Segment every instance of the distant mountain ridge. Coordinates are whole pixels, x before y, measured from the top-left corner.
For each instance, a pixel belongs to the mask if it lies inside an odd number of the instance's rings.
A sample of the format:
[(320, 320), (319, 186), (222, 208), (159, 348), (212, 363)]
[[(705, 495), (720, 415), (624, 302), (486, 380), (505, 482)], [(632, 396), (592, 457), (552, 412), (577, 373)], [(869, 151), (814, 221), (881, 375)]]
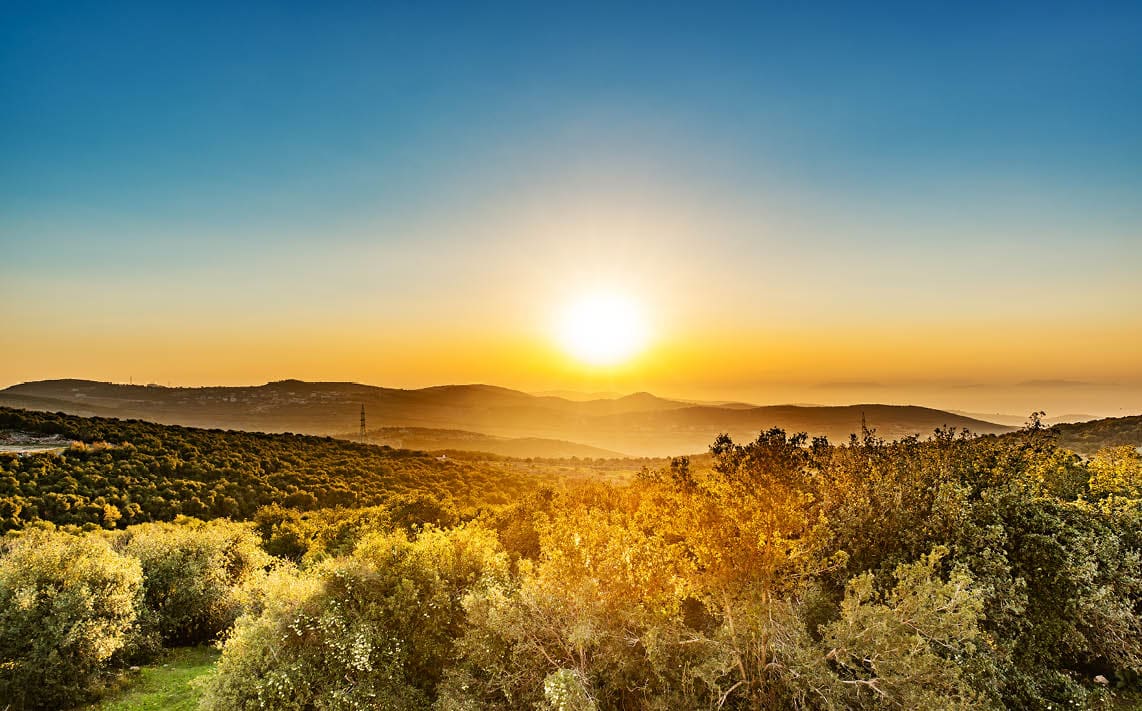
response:
[(1011, 427), (931, 408), (875, 404), (840, 406), (771, 406), (695, 404), (639, 392), (618, 398), (577, 401), (550, 395), (535, 395), (492, 385), (447, 385), (408, 390), (341, 382), (276, 381), (259, 386), (174, 387), (129, 385), (69, 379), (22, 383), (0, 391), (0, 406), (148, 420), (160, 423), (259, 431), (335, 435), (356, 431), (361, 404), (365, 406), (368, 428), (415, 427), (440, 430), (462, 430), (497, 438), (558, 440), (636, 456), (666, 456), (704, 451), (718, 433), (727, 432), (736, 439), (751, 439), (762, 429), (777, 427), (840, 439), (860, 430), (862, 419), (886, 438), (929, 433), (936, 427), (967, 428), (980, 434), (1011, 432)]

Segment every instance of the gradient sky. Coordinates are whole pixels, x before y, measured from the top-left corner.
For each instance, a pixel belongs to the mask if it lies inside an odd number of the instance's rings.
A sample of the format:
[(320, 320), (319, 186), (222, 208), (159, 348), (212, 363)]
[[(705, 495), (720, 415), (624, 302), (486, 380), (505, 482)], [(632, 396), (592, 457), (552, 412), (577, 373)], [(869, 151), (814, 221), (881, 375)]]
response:
[[(488, 382), (525, 389), (650, 390), (666, 395), (774, 402), (894, 401), (991, 410), (1115, 413), (1142, 411), (1142, 11), (1140, 3), (783, 3), (767, 5), (565, 3), (16, 2), (0, 6), (0, 385), (55, 376), (184, 384), (256, 383), (287, 377), (348, 380), (407, 387), (453, 382)], [(640, 358), (602, 370), (574, 362), (553, 342), (553, 318), (568, 300), (600, 288), (628, 293), (651, 313), (653, 340)]]

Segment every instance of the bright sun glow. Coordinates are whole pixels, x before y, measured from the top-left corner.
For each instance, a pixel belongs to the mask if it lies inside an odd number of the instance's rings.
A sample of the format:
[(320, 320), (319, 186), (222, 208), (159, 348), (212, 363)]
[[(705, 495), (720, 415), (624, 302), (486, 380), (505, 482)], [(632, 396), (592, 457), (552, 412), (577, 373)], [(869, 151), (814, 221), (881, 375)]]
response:
[(596, 293), (583, 296), (569, 305), (562, 315), (559, 335), (564, 348), (573, 356), (592, 365), (615, 365), (632, 357), (644, 346), (647, 335), (644, 316), (635, 302), (627, 297), (611, 293)]

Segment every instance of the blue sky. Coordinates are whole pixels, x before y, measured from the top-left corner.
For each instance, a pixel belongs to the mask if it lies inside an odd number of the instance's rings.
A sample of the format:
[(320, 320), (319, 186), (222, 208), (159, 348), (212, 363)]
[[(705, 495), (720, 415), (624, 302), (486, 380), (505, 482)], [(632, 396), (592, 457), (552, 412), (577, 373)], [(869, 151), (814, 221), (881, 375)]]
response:
[[(738, 327), (761, 337), (794, 328), (787, 316), (759, 317), (754, 299), (825, 324), (843, 324), (855, 297), (886, 334), (934, 317), (960, 329), (964, 315), (990, 325), (1019, 320), (1046, 346), (1050, 327), (1125, 328), (1127, 341), (1141, 340), (1142, 162), (1142, 6), (1137, 3), (762, 4), (420, 3), (6, 3), (0, 13), (0, 235), (4, 302), (25, 307), (5, 317), (26, 333), (0, 380), (27, 380), (55, 343), (35, 324), (74, 318), (74, 300), (92, 298), (104, 315), (92, 337), (172, 336), (140, 304), (159, 304), (198, 338), (219, 340), (253, 322), (319, 323), (335, 312), (346, 327), (377, 322), (459, 329), (474, 321), (524, 340), (542, 316), (511, 304), (532, 300), (537, 271), (581, 267), (568, 281), (622, 281), (636, 285), (684, 334)], [(712, 284), (703, 298), (651, 294), (659, 277)], [(250, 373), (182, 369), (175, 379), (246, 378)], [(859, 361), (820, 379), (860, 378), (873, 364)], [(1114, 378), (1132, 378), (1128, 352), (1108, 370)], [(1075, 370), (1100, 367), (1093, 353), (1075, 353)], [(1046, 367), (1034, 377), (1080, 377)], [(1055, 301), (1051, 316), (1027, 305)], [(141, 362), (160, 363), (162, 354), (139, 352)]]
[[(453, 191), (465, 195), (482, 188), (455, 184), (477, 170), (490, 173), (481, 183), (511, 181), (530, 168), (549, 171), (541, 157), (639, 144), (675, 169), (693, 165), (696, 179), (746, 191), (759, 184), (874, 197), (915, 189), (921, 198), (984, 197), (989, 182), (1013, 181), (1029, 192), (1075, 192), (1074, 199), (1126, 213), (1142, 182), (1142, 9), (1130, 5), (952, 4), (931, 8), (850, 3), (804, 11), (791, 4), (732, 7), (707, 5), (509, 4), (333, 3), (330, 9), (311, 3), (34, 3), (8, 3), (2, 33), (4, 212), (19, 224), (74, 206), (77, 211), (238, 225), (324, 221), (387, 208), (414, 211)], [(260, 207), (276, 217), (250, 215)]]

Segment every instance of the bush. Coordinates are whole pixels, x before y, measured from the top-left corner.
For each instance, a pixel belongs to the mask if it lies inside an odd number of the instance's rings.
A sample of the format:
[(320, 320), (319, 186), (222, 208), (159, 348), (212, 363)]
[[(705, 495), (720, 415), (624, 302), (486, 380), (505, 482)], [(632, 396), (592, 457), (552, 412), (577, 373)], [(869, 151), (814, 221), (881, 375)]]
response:
[(947, 549), (939, 548), (913, 564), (899, 565), (895, 573), (896, 584), (889, 593), (877, 594), (874, 574), (866, 573), (850, 580), (841, 607), (840, 619), (822, 627), (824, 648), (830, 665), (830, 696), (850, 709), (907, 708), (942, 710), (998, 708), (998, 703), (975, 690), (964, 670), (986, 673), (987, 639), (978, 628), (983, 608), (982, 597), (965, 571), (954, 570), (947, 581), (941, 580), (937, 571)]
[(127, 643), (136, 614), (142, 587), (142, 573), (138, 562), (115, 552), (105, 540), (91, 535), (79, 537), (57, 532), (33, 531), (12, 542), (0, 560), (0, 698), (15, 709), (66, 708), (84, 700), (107, 672), (112, 656)]
[(206, 683), (204, 708), (231, 711), (246, 709), (423, 709), (431, 704), (441, 672), (452, 655), (454, 639), (459, 636), (463, 622), (462, 595), (470, 588), (507, 575), (507, 559), (492, 533), (473, 527), (442, 531), (429, 528), (410, 541), (404, 532), (374, 535), (363, 540), (351, 557), (325, 562), (303, 578), (284, 570), (272, 576), (261, 614), (241, 617), (227, 640), (216, 672)]
[(116, 543), (121, 552), (139, 561), (143, 570), (145, 611), (140, 625), (141, 645), (152, 648), (158, 640), (165, 644), (189, 645), (213, 641), (234, 622), (241, 610), (240, 593), (242, 586), (269, 564), (270, 558), (259, 546), (259, 539), (250, 526), (219, 519), (206, 523), (184, 519), (177, 524), (151, 523), (130, 527), (120, 535)]

